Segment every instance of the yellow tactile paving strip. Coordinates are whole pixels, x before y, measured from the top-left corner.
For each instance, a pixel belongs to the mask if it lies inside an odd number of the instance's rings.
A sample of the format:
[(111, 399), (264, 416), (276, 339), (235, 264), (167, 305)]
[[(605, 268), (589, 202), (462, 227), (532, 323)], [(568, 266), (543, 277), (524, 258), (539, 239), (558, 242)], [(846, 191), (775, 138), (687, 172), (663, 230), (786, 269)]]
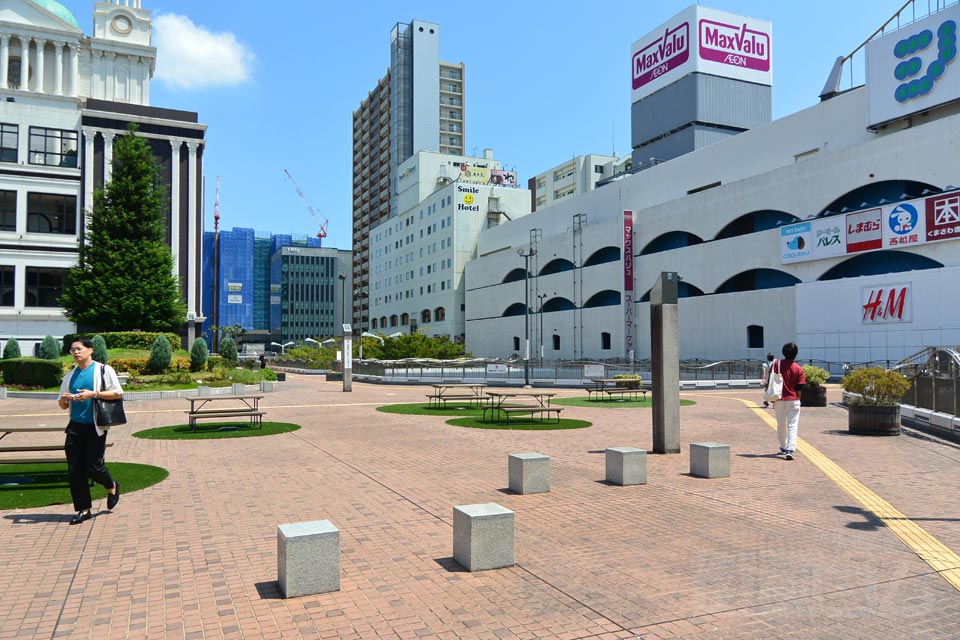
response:
[[(960, 591), (960, 555), (955, 553), (921, 527), (909, 519), (889, 503), (866, 487), (847, 472), (806, 441), (798, 437), (798, 451), (808, 459), (824, 474), (877, 518), (907, 546), (955, 588)], [(753, 401), (737, 398), (755, 413), (775, 431), (777, 427), (775, 418)]]

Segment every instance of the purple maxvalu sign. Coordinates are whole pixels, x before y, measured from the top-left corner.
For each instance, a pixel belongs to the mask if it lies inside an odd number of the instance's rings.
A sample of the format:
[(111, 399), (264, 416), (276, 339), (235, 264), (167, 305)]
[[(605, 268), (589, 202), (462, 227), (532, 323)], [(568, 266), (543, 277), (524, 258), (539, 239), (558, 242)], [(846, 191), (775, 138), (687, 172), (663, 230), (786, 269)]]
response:
[(623, 298), (624, 310), (624, 340), (626, 354), (629, 358), (630, 351), (634, 349), (633, 340), (634, 308), (633, 294), (634, 290), (633, 230), (633, 210), (623, 210), (623, 255), (624, 277), (624, 294)]
[(684, 22), (673, 29), (667, 28), (664, 35), (633, 55), (632, 64), (632, 85), (634, 90), (638, 89), (656, 78), (685, 63), (689, 59), (690, 49), (690, 27), (689, 22)]
[[(705, 60), (765, 72), (770, 71), (770, 34), (748, 28), (746, 23), (736, 25), (701, 19), (699, 23), (699, 57)], [(636, 89), (636, 79), (634, 85)]]

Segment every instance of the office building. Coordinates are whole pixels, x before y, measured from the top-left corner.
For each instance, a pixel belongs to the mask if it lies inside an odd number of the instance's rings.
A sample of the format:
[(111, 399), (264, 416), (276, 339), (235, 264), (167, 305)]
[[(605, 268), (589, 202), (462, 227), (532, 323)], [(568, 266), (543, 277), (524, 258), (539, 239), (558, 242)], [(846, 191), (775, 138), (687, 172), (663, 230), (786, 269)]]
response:
[(439, 54), (440, 27), (436, 24), (413, 19), (411, 23), (398, 23), (391, 31), (391, 62), (386, 74), (353, 114), (353, 234), (354, 268), (351, 286), (353, 294), (352, 323), (363, 330), (369, 327), (368, 292), (369, 235), (372, 228), (398, 212), (395, 200), (397, 191), (396, 178), (398, 167), (415, 153), (422, 150), (463, 155), (465, 146), (464, 64), (441, 62)]
[(534, 176), (528, 180), (528, 188), (531, 193), (532, 211), (540, 210), (569, 198), (573, 198), (599, 187), (605, 181), (630, 171), (632, 164), (632, 156), (624, 157), (589, 154), (578, 156)]

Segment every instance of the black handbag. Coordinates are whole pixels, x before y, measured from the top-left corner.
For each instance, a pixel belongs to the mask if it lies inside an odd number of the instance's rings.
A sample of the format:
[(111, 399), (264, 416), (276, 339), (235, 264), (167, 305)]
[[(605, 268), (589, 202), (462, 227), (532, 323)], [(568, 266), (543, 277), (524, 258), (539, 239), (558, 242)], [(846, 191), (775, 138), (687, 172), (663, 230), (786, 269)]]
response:
[[(94, 408), (96, 425), (100, 427), (109, 427), (109, 426), (126, 424), (127, 420), (125, 414), (122, 395), (118, 399), (108, 400), (98, 398), (94, 398)], [(105, 387), (105, 365), (101, 365), (101, 392)]]

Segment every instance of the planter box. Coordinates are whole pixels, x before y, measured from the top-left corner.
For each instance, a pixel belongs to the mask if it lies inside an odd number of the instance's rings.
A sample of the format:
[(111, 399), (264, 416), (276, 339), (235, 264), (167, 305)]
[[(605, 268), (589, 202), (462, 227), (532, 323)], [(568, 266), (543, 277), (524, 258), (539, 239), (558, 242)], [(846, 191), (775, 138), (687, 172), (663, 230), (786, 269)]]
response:
[(805, 385), (800, 389), (801, 402), (801, 406), (812, 407), (827, 407), (827, 392), (826, 387), (820, 386), (813, 387)]
[(900, 405), (887, 406), (850, 404), (848, 408), (848, 433), (859, 435), (900, 435), (901, 430), (900, 419)]
[(343, 381), (343, 372), (326, 372), (326, 381)]

